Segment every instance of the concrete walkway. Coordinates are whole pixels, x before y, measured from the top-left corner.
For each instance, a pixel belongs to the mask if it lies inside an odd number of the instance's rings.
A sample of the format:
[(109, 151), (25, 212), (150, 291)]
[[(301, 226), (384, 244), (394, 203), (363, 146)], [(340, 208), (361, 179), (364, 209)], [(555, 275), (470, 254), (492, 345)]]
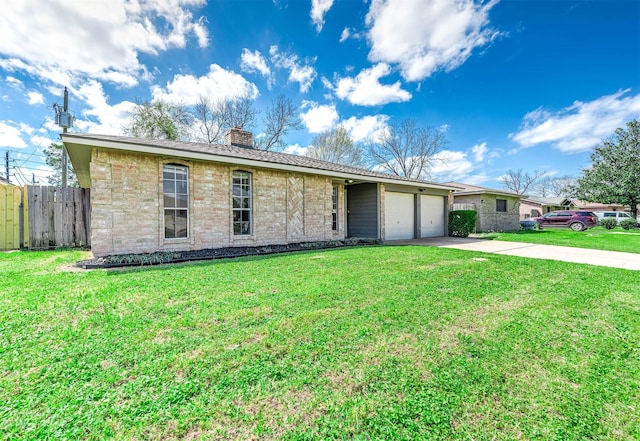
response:
[(485, 239), (440, 237), (439, 238), (387, 241), (388, 244), (409, 245), (419, 245), (458, 249), (539, 259), (555, 260), (640, 271), (640, 254), (558, 246), (510, 242)]

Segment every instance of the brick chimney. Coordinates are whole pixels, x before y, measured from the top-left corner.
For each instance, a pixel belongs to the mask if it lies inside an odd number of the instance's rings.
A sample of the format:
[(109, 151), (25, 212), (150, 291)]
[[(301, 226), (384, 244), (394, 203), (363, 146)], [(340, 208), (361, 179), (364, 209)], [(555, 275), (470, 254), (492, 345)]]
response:
[(237, 127), (234, 127), (228, 131), (225, 135), (225, 144), (227, 145), (246, 148), (253, 148), (253, 137), (252, 132), (245, 131)]

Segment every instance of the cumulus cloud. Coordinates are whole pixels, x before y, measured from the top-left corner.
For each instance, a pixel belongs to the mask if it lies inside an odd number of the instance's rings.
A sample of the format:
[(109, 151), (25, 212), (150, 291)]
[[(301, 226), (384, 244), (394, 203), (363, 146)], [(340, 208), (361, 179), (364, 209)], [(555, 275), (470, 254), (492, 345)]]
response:
[(243, 72), (254, 73), (258, 73), (267, 79), (268, 88), (271, 89), (274, 83), (274, 78), (270, 68), (265, 57), (258, 51), (251, 52), (249, 49), (243, 48), (241, 59), (241, 69)]
[(304, 147), (297, 144), (293, 145), (291, 145), (286, 147), (282, 152), (301, 156), (305, 156), (308, 150), (308, 147)]
[(316, 25), (316, 29), (318, 33), (322, 30), (324, 23), (324, 18), (325, 14), (329, 11), (333, 4), (335, 0), (312, 0), (312, 6), (310, 15), (313, 23)]
[(624, 127), (627, 121), (640, 118), (640, 94), (634, 95), (629, 95), (630, 90), (628, 89), (587, 102), (576, 101), (570, 106), (555, 112), (549, 111), (539, 108), (525, 115), (520, 130), (508, 136), (523, 148), (528, 148), (539, 144), (548, 143), (558, 150), (567, 153), (577, 153), (590, 150), (604, 138), (611, 136), (617, 128)]
[(102, 84), (95, 80), (91, 80), (72, 90), (75, 96), (87, 102), (88, 107), (84, 109), (81, 115), (76, 115), (75, 127), (80, 131), (84, 132), (114, 135), (121, 135), (123, 132), (122, 127), (129, 122), (130, 114), (136, 104), (129, 101), (124, 101), (112, 105), (108, 103), (108, 98), (103, 89)]
[(339, 118), (335, 105), (320, 105), (315, 102), (305, 101), (302, 105), (303, 109), (309, 108), (307, 111), (302, 113), (300, 117), (307, 130), (311, 133), (320, 133), (331, 128), (335, 125)]
[(486, 142), (483, 142), (483, 143), (475, 145), (472, 147), (471, 152), (476, 162), (482, 162), (486, 153), (487, 153), (488, 149)]
[(350, 28), (346, 27), (345, 27), (342, 32), (339, 41), (341, 43), (345, 41), (350, 37), (351, 33), (351, 32)]
[(30, 92), (29, 91), (27, 95), (28, 99), (28, 104), (33, 105), (44, 104), (44, 97), (41, 93), (34, 91)]
[(285, 69), (289, 71), (289, 76), (288, 81), (298, 83), (300, 92), (305, 94), (310, 88), (317, 75), (315, 68), (308, 64), (301, 64), (298, 59), (298, 56), (293, 54), (286, 54), (279, 51), (278, 46), (274, 45), (271, 46), (269, 51), (272, 62), (279, 68)]
[(373, 115), (362, 117), (363, 118), (352, 117), (342, 121), (341, 124), (347, 131), (354, 142), (364, 141), (368, 139), (378, 139), (382, 133), (386, 131), (388, 127), (389, 116), (385, 115)]
[(0, 143), (3, 147), (14, 148), (26, 148), (27, 145), (22, 136), (23, 132), (14, 122), (10, 121), (0, 121)]
[(380, 63), (371, 68), (362, 70), (355, 78), (349, 77), (342, 78), (338, 80), (335, 92), (339, 98), (348, 100), (352, 104), (367, 106), (372, 106), (381, 105), (393, 102), (404, 102), (410, 100), (412, 96), (409, 92), (403, 90), (399, 81), (391, 85), (385, 85), (380, 83), (380, 79), (391, 73), (391, 68), (388, 64)]
[(188, 105), (195, 105), (199, 100), (200, 96), (205, 96), (215, 101), (232, 99), (240, 97), (256, 98), (259, 93), (257, 87), (240, 75), (234, 72), (225, 69), (216, 64), (212, 64), (209, 71), (206, 75), (199, 77), (191, 75), (176, 75), (171, 82), (167, 83), (166, 87), (154, 86), (152, 90), (153, 99), (166, 101)]
[(59, 84), (71, 84), (71, 82), (60, 82), (70, 75), (82, 75), (127, 86), (135, 85), (145, 70), (138, 58), (140, 53), (155, 54), (173, 48), (184, 48), (189, 36), (194, 36), (199, 46), (204, 48), (208, 43), (208, 34), (202, 18), (195, 18), (192, 11), (205, 4), (205, 0), (158, 0), (146, 2), (122, 0), (92, 0), (89, 6), (80, 0), (71, 0), (63, 2), (43, 2), (39, 0), (22, 0), (3, 3), (3, 25), (0, 29), (0, 65), (6, 70), (21, 70)]
[(403, 76), (407, 81), (419, 81), (439, 70), (451, 71), (464, 63), (475, 49), (486, 45), (500, 34), (489, 27), (489, 11), (498, 1), (492, 0), (486, 3), (478, 3), (473, 0), (459, 0), (454, 2), (449, 0), (372, 0), (366, 19), (368, 30), (368, 39), (371, 46), (369, 58), (372, 62), (381, 62), (399, 65)]

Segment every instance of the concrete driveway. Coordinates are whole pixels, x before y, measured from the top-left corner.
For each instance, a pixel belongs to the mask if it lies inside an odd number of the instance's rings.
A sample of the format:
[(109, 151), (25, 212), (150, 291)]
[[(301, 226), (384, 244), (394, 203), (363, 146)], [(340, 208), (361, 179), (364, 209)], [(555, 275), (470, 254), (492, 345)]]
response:
[(440, 237), (434, 238), (389, 241), (385, 243), (392, 245), (419, 245), (440, 247), (507, 255), (530, 258), (553, 260), (594, 265), (640, 271), (640, 254), (558, 246), (521, 243), (484, 239), (467, 238)]

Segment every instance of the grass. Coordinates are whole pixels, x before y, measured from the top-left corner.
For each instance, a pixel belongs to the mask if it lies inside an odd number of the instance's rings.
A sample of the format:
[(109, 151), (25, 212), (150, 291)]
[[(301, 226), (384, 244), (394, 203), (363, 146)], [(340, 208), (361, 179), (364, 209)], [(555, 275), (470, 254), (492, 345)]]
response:
[(445, 249), (407, 246), (354, 248), (117, 271), (73, 271), (69, 264), (87, 257), (78, 251), (0, 253), (0, 439), (30, 440), (103, 439), (134, 440), (332, 440), (531, 440), (640, 439), (640, 289), (637, 272), (557, 262), (542, 261)]
[(627, 231), (620, 228), (612, 230), (608, 230), (602, 227), (595, 227), (595, 228), (580, 232), (575, 232), (567, 228), (548, 228), (541, 230), (527, 230), (508, 233), (487, 233), (480, 236), (484, 238), (506, 241), (565, 246), (603, 250), (616, 251), (635, 253), (640, 253), (640, 229)]

